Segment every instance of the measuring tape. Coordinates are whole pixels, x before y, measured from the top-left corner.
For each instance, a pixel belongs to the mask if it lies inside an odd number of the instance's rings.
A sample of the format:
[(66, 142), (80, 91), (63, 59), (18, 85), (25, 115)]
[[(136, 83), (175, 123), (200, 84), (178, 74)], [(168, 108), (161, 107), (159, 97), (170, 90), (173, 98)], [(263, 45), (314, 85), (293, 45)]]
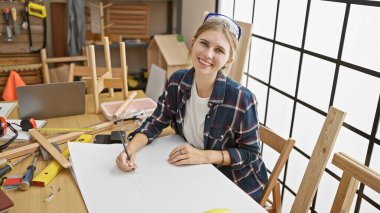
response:
[(42, 132), (80, 132), (93, 131), (97, 129), (94, 128), (37, 128), (37, 131)]
[[(32, 181), (32, 185), (43, 187), (47, 186), (52, 179), (60, 172), (62, 168), (60, 164), (55, 160), (53, 160), (46, 168), (41, 171), (38, 175), (34, 177)], [(93, 136), (88, 134), (84, 134), (75, 140), (75, 141), (79, 142), (88, 143), (92, 142)], [(70, 153), (68, 148), (66, 148), (62, 153), (67, 159)]]

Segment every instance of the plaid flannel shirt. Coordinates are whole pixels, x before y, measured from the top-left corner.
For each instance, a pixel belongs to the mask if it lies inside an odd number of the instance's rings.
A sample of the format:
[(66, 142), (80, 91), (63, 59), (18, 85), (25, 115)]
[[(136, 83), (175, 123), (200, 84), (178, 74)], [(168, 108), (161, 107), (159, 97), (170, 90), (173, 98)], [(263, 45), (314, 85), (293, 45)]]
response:
[[(208, 105), (210, 110), (205, 119), (204, 130), (204, 146), (206, 150), (227, 150), (231, 158), (231, 166), (217, 166), (218, 169), (254, 199), (258, 202), (261, 197), (262, 191), (268, 180), (266, 168), (260, 154), (260, 150), (259, 125), (257, 111), (257, 102), (255, 96), (246, 88), (227, 77), (219, 71), (216, 80)], [(172, 75), (166, 84), (164, 93), (159, 97), (157, 107), (152, 115), (146, 119), (140, 127), (129, 135), (130, 139), (138, 132), (144, 133), (148, 138), (148, 144), (161, 133), (161, 131), (170, 124), (176, 133), (184, 137), (183, 129), (186, 101), (190, 98), (191, 92), (191, 88), (194, 76), (194, 68), (187, 70), (180, 70), (172, 74)]]

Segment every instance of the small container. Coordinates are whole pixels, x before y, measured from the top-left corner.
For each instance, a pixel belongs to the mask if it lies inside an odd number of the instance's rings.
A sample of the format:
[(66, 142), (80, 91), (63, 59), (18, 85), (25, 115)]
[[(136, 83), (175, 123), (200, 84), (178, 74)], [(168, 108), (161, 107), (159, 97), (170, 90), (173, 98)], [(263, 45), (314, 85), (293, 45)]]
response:
[[(127, 107), (124, 112), (123, 112), (119, 115), (131, 115), (123, 118), (133, 117), (135, 115), (134, 112), (139, 112), (143, 111), (145, 116), (148, 116), (152, 114), (155, 109), (157, 105), (151, 98), (140, 98), (138, 99), (133, 99), (129, 105)], [(104, 114), (109, 121), (113, 120), (113, 115), (117, 110), (124, 102), (124, 100), (119, 101), (105, 102), (101, 104), (101, 108)]]

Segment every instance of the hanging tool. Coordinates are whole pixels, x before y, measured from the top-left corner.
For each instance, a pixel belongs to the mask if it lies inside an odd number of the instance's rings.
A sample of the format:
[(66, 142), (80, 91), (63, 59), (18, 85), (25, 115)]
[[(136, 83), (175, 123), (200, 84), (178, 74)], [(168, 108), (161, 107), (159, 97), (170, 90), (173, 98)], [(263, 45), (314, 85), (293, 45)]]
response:
[(22, 16), (23, 18), (22, 27), (24, 30), (28, 30), (28, 19), (27, 15), (28, 17), (27, 7), (26, 8), (21, 10)]
[(27, 170), (24, 176), (19, 185), (19, 189), (24, 191), (28, 189), (29, 189), (30, 185), (31, 185), (34, 174), (35, 168), (36, 170), (35, 164), (37, 160), (39, 155), (39, 151), (37, 151), (37, 153), (35, 155), (31, 165), (27, 167)]
[(43, 5), (38, 4), (36, 3), (30, 2), (29, 1), (28, 6), (29, 15), (35, 16), (41, 18), (41, 19), (46, 18), (47, 15), (45, 6)]
[(9, 162), (4, 158), (0, 158), (0, 168), (1, 168), (7, 164)]
[(14, 8), (11, 8), (11, 11), (13, 23), (13, 29), (16, 35), (17, 33), (17, 35), (21, 33), (20, 32), (19, 26), (17, 22), (17, 12), (16, 8), (12, 7)]
[(0, 178), (2, 177), (13, 169), (13, 165), (14, 166), (27, 158), (33, 154), (31, 153), (28, 154), (22, 158), (15, 162), (14, 163), (5, 165), (4, 167), (0, 169)]
[(9, 8), (3, 8), (3, 13), (6, 24), (6, 28), (7, 40), (9, 42), (13, 41), (13, 36), (12, 31), (10, 27), (10, 13)]

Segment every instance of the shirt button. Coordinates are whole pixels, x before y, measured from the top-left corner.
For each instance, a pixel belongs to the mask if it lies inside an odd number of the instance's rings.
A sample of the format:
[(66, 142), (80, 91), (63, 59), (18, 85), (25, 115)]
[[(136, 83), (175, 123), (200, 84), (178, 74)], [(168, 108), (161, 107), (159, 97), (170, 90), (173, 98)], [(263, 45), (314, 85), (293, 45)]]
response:
[(220, 136), (222, 140), (224, 137), (224, 135), (223, 135)]
[(206, 118), (210, 118), (209, 114), (208, 116), (207, 114)]

